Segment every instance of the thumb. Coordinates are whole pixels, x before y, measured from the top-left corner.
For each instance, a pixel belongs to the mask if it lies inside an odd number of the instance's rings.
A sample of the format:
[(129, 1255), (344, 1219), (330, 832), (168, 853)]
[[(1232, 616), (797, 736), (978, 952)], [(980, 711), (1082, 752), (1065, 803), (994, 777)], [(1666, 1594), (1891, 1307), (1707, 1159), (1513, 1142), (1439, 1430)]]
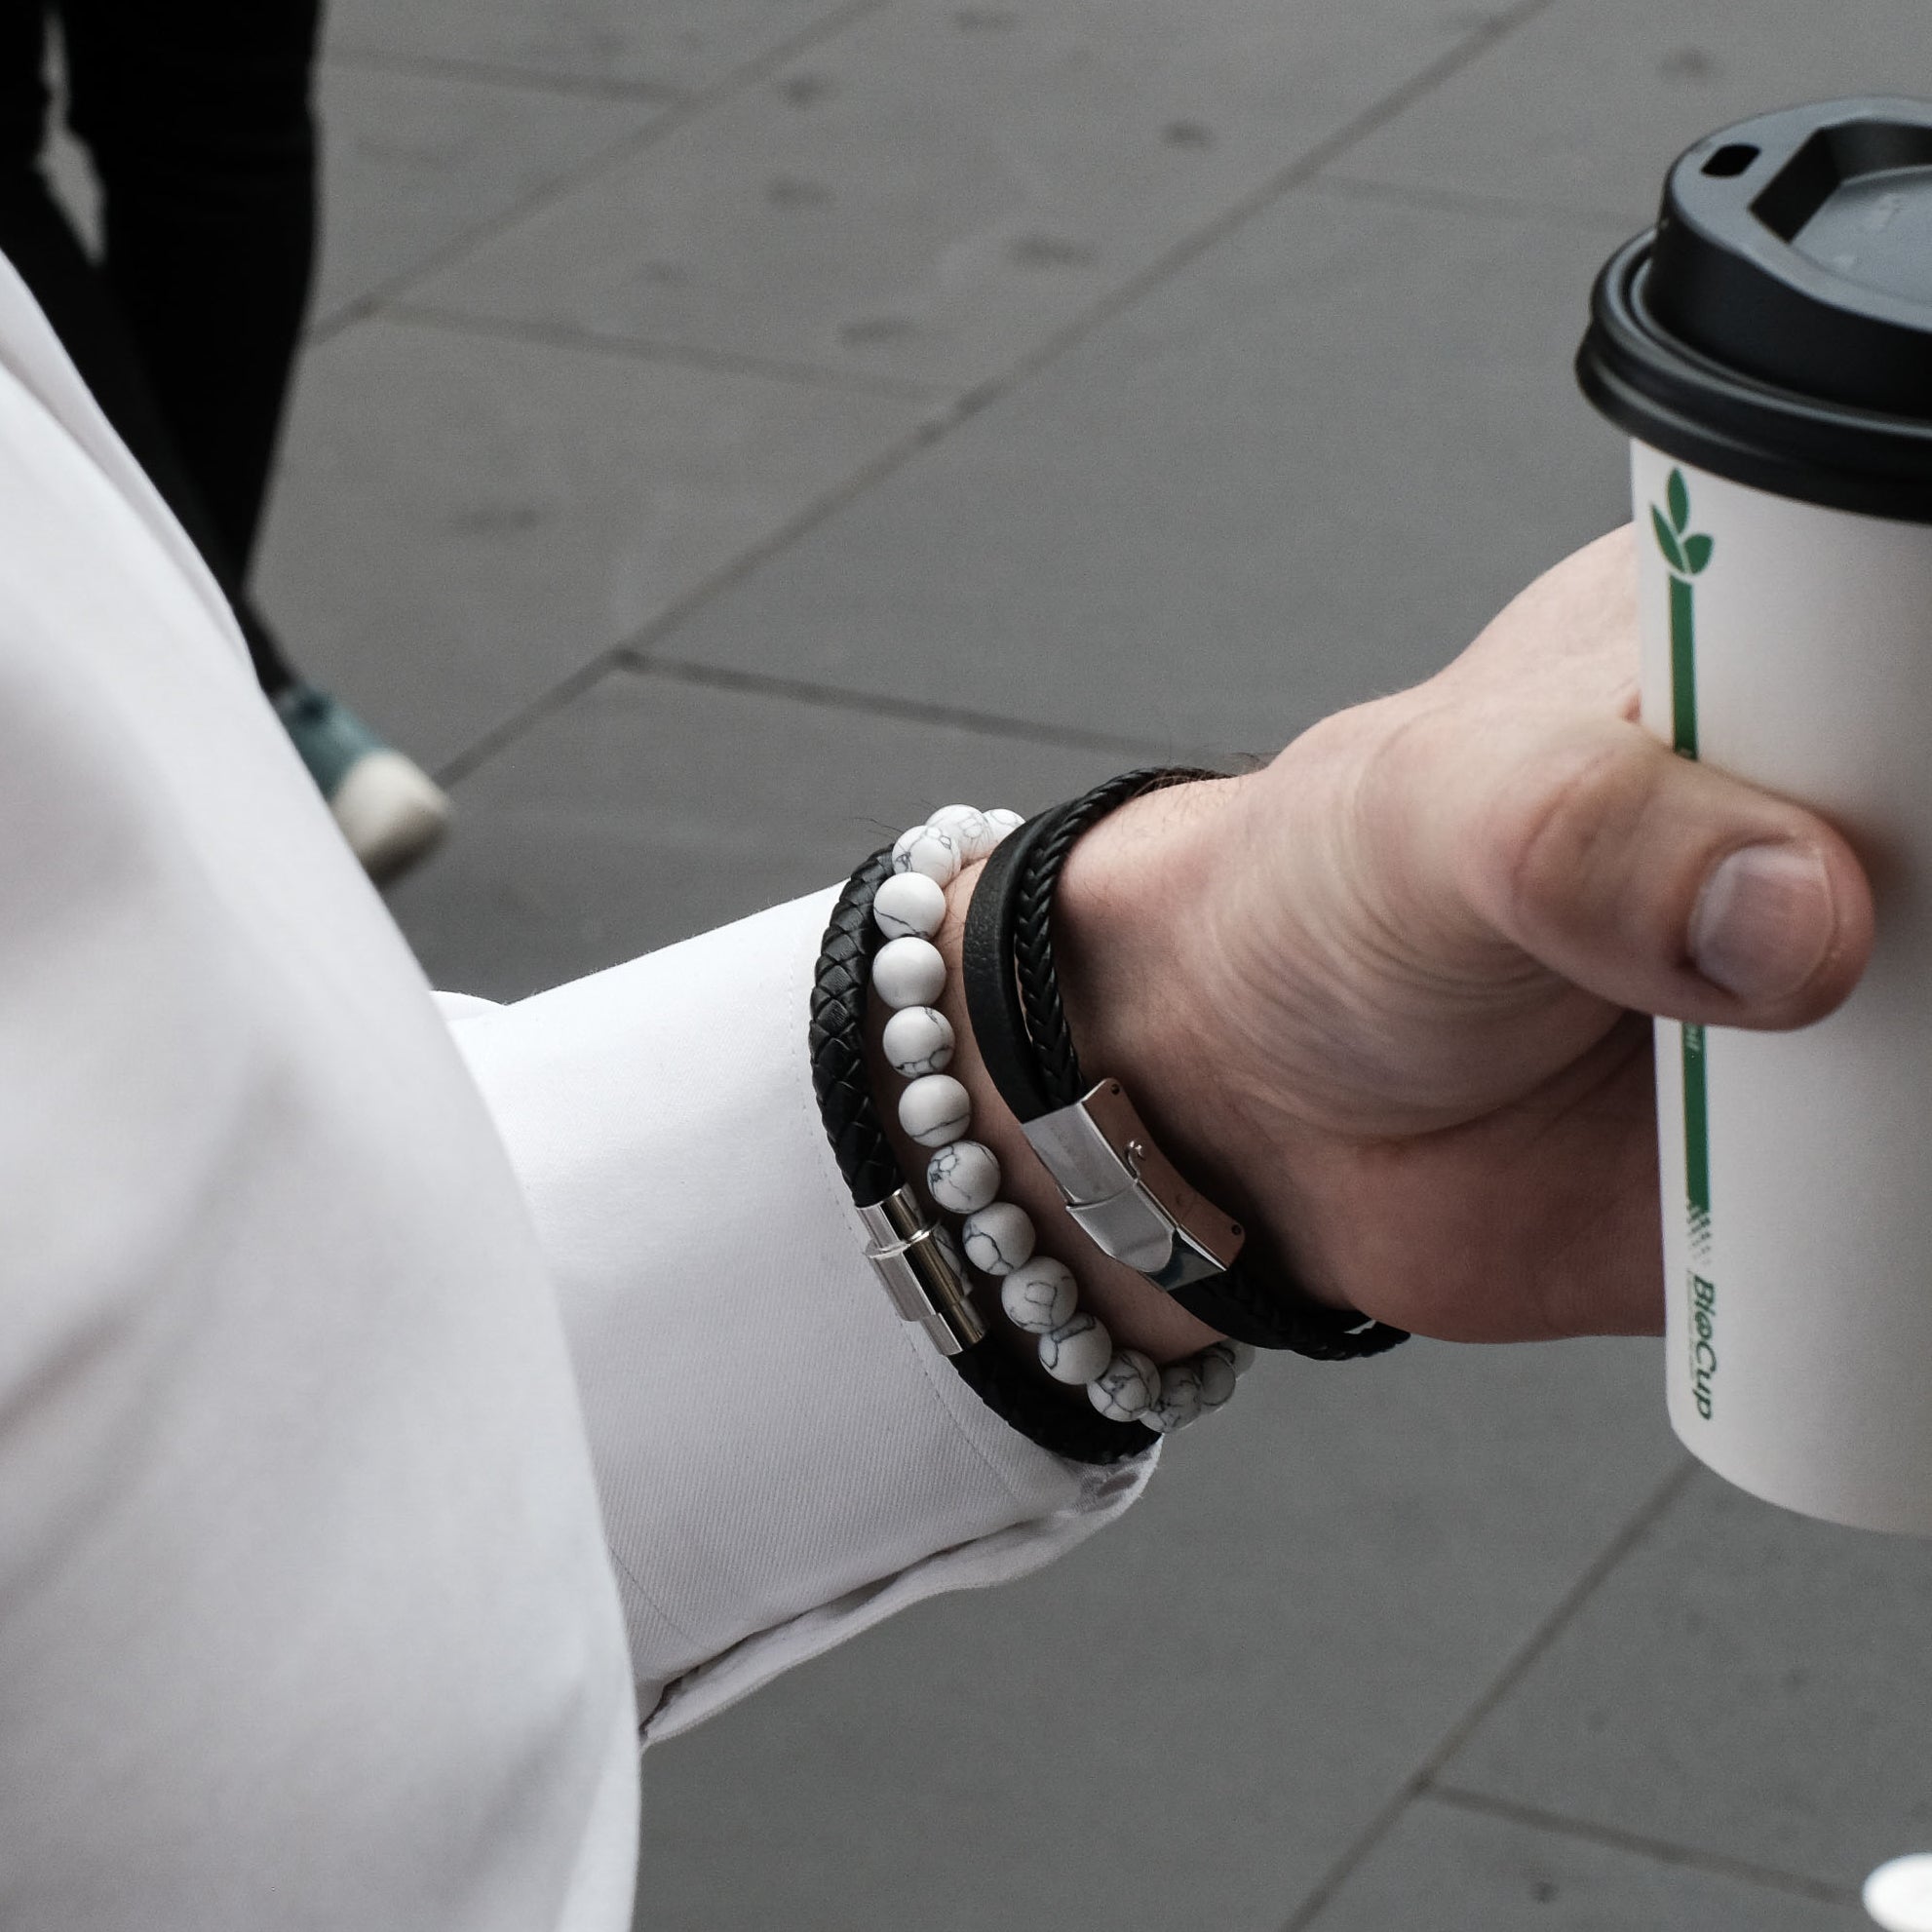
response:
[(1522, 719), (1485, 763), (1496, 777), (1478, 791), (1473, 826), (1463, 826), (1456, 862), (1471, 908), (1498, 934), (1571, 982), (1620, 1005), (1687, 1021), (1754, 1028), (1790, 1028), (1821, 1019), (1849, 995), (1871, 953), (1874, 911), (1866, 873), (1841, 834), (1804, 808), (1669, 752), (1635, 723), (1613, 718), (1546, 718), (1540, 727)]

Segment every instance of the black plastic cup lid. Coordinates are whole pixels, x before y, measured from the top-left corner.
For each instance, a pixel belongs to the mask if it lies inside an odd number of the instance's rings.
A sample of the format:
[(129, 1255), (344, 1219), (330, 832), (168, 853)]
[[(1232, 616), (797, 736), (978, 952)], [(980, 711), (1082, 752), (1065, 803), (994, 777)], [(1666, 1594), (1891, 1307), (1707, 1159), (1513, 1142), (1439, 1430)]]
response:
[(1705, 138), (1680, 157), (1668, 175), (1658, 226), (1621, 248), (1600, 275), (1576, 372), (1597, 407), (1636, 439), (1717, 475), (1800, 500), (1906, 521), (1932, 522), (1932, 103), (1895, 97), (1816, 103), (1757, 117)]

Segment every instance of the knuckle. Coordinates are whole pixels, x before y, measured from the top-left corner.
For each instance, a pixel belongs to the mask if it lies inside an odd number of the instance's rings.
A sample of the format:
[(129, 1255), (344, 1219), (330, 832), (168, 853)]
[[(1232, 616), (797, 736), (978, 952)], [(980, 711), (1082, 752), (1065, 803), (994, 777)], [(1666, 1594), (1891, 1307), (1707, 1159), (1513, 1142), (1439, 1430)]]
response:
[(1426, 809), (1426, 796), (1445, 769), (1444, 760), (1455, 756), (1456, 732), (1438, 708), (1421, 702), (1405, 704), (1384, 700), (1353, 715), (1363, 721), (1353, 774), (1352, 802), (1358, 820), (1378, 845), (1411, 832), (1416, 813)]
[(1571, 735), (1529, 757), (1499, 779), (1469, 856), (1488, 876), (1488, 894), (1506, 929), (1533, 931), (1559, 912), (1568, 924), (1613, 920), (1624, 896), (1619, 889), (1643, 839), (1644, 823), (1656, 791), (1654, 764), (1643, 742), (1627, 726)]

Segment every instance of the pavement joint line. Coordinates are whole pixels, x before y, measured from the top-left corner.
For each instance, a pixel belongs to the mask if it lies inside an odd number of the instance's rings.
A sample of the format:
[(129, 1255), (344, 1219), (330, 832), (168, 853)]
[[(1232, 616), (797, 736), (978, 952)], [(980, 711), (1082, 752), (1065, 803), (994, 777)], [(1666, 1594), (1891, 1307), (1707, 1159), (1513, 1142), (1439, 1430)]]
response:
[(1660, 1863), (1701, 1871), (1830, 1904), (1858, 1904), (1859, 1888), (1841, 1886), (1784, 1870), (1534, 1807), (1453, 1785), (1433, 1784), (1421, 1795), (1469, 1813), (1490, 1816), (1555, 1835), (1567, 1836), (1641, 1855)]
[(1487, 1718), (1521, 1681), (1574, 1620), (1588, 1601), (1684, 1490), (1701, 1464), (1684, 1452), (1669, 1474), (1637, 1508), (1470, 1707), (1449, 1727), (1424, 1760), (1343, 1851), (1281, 1928), (1281, 1932), (1306, 1932), (1350, 1877), (1383, 1842), (1411, 1802), (1432, 1790), (1441, 1770)]
[(1005, 370), (975, 385), (911, 437), (887, 451), (843, 485), (804, 509), (778, 532), (743, 553), (705, 588), (679, 601), (626, 641), (631, 649), (645, 654), (712, 596), (742, 579), (931, 444), (1010, 393), (1072, 346), (1288, 193), (1304, 184), (1342, 154), (1550, 7), (1556, 0), (1518, 0), (1516, 5), (1474, 29), (1466, 38), (1307, 150), (1060, 329)]
[(920, 450), (937, 442), (973, 406), (970, 398), (941, 407), (824, 494), (807, 503), (766, 536), (745, 548), (614, 648), (640, 657), (652, 655), (657, 642), (710, 599), (747, 575), (893, 472)]
[(715, 105), (754, 85), (802, 53), (889, 5), (891, 0), (848, 0), (840, 7), (657, 114), (628, 135), (622, 136), (490, 220), (455, 238), (406, 269), (398, 272), (331, 317), (326, 328), (310, 330), (307, 339), (311, 347), (404, 293), (411, 286), (453, 265), (524, 219), (619, 166)]
[(750, 696), (762, 696), (850, 715), (943, 726), (990, 737), (1062, 749), (1102, 751), (1138, 759), (1150, 757), (1179, 762), (1181, 754), (1173, 744), (1041, 722), (957, 706), (909, 700), (769, 675), (643, 657), (623, 650), (618, 653), (618, 667), (638, 676)]
[(1559, 219), (1573, 225), (1600, 226), (1623, 235), (1632, 234), (1643, 219), (1601, 206), (1569, 205), (1444, 188), (1378, 181), (1326, 170), (1305, 183), (1305, 190), (1447, 212), (1502, 217)]
[(672, 364), (772, 378), (807, 386), (940, 406), (955, 401), (958, 391), (910, 379), (799, 365), (730, 351), (715, 351), (693, 345), (647, 343), (625, 337), (583, 331), (564, 326), (479, 316), (404, 299), (386, 303), (375, 318), (434, 328), (448, 332), (518, 341), (540, 347), (599, 354), (632, 361)]
[(956, 411), (956, 407), (920, 423), (820, 498), (812, 500), (770, 532), (725, 561), (629, 637), (621, 638), (479, 736), (437, 770), (439, 783), (455, 783), (523, 735), (533, 724), (586, 689), (621, 661), (644, 659), (653, 643), (713, 596), (757, 566), (826, 516), (830, 516), (942, 433)]
[(555, 682), (437, 766), (432, 775), (443, 789), (452, 789), (549, 716), (568, 706), (619, 668), (617, 650), (607, 650)]
[(408, 75), (554, 95), (637, 101), (670, 109), (686, 104), (690, 94), (668, 83), (648, 80), (621, 81), (529, 69), (508, 64), (360, 47), (353, 44), (326, 48), (321, 63), (325, 68), (338, 66), (361, 71)]
[[(619, 658), (650, 659), (660, 641), (712, 598), (742, 580), (964, 422), (1012, 391), (1065, 350), (1278, 199), (1307, 181), (1356, 144), (1552, 6), (1555, 0), (1517, 0), (1517, 4), (1477, 27), (1464, 39), (1331, 134), (1048, 339), (1003, 373), (971, 389), (725, 563), (619, 643), (477, 739), (444, 766), (452, 780), (465, 776), (523, 734), (539, 718), (595, 681)], [(448, 252), (452, 259), (554, 199), (642, 149), (706, 106), (773, 70), (803, 49), (889, 4), (889, 0), (852, 0), (852, 4), (736, 72), (729, 83), (694, 99), (688, 110), (669, 112), (570, 177)], [(372, 313), (440, 264), (434, 259), (367, 295), (349, 317)]]
[(952, 706), (922, 703), (770, 676), (641, 657), (621, 644), (568, 674), (440, 764), (432, 775), (448, 790), (615, 673), (748, 696), (761, 696), (854, 715), (934, 724), (1002, 740), (1071, 751), (1102, 751), (1136, 761), (1150, 758), (1166, 762), (1183, 762), (1210, 755), (1192, 748), (1179, 751), (1171, 744), (1053, 725)]
[(1303, 186), (1349, 150), (1553, 5), (1556, 0), (1519, 0), (1517, 4), (1472, 30), (1468, 37), (1302, 152), (1113, 290), (1048, 336), (1037, 348), (967, 392), (961, 403), (961, 418), (1001, 398), (1080, 340), (1289, 193)]

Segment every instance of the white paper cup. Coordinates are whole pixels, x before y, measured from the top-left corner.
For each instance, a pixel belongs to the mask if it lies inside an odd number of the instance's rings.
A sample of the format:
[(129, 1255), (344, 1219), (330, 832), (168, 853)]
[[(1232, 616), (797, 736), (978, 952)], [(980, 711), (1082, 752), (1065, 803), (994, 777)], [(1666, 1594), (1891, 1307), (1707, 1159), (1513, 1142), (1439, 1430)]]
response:
[(1701, 1459), (1748, 1491), (1808, 1514), (1866, 1527), (1932, 1534), (1932, 529), (1793, 501), (1713, 476), (1638, 444), (1633, 449), (1645, 726), (1683, 753), (1807, 803), (1845, 831), (1876, 874), (1878, 940), (1868, 976), (1836, 1015), (1793, 1035), (1656, 1024), (1657, 1086), (1666, 1278), (1669, 1414), (1679, 1435)]
[(1932, 103), (1864, 99), (1779, 110), (1707, 137), (1672, 167), (1657, 226), (1617, 251), (1599, 278), (1577, 374), (1594, 403), (1632, 437), (1645, 725), (1680, 752), (1805, 803), (1840, 827), (1868, 865), (1878, 917), (1875, 952), (1864, 981), (1837, 1014), (1795, 1035), (1658, 1024), (1657, 1058), (1670, 1417), (1692, 1451), (1742, 1488), (1806, 1514), (1871, 1528), (1932, 1534)]

